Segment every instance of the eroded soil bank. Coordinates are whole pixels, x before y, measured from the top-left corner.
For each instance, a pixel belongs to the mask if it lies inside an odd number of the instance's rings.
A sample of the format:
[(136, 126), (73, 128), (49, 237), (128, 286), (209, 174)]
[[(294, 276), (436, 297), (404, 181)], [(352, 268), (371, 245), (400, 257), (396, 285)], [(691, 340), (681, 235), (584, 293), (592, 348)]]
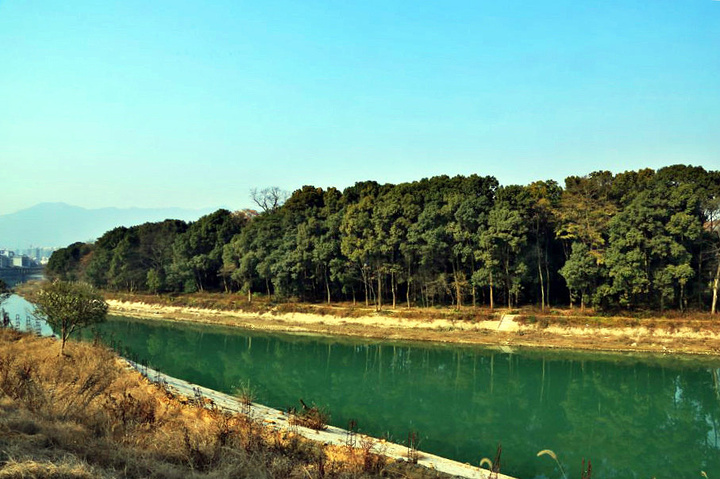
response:
[(450, 343), (521, 347), (678, 354), (720, 355), (720, 329), (714, 321), (704, 320), (683, 321), (663, 319), (645, 319), (638, 321), (609, 321), (597, 318), (576, 316), (555, 321), (537, 320), (534, 316), (497, 312), (493, 315), (484, 315), (471, 319), (455, 319), (439, 313), (436, 317), (409, 318), (394, 314), (370, 313), (360, 316), (347, 317), (309, 312), (282, 312), (275, 310), (256, 312), (225, 310), (109, 299), (111, 314), (151, 319), (195, 322), (260, 330), (331, 335), (340, 335), (381, 339), (443, 342)]

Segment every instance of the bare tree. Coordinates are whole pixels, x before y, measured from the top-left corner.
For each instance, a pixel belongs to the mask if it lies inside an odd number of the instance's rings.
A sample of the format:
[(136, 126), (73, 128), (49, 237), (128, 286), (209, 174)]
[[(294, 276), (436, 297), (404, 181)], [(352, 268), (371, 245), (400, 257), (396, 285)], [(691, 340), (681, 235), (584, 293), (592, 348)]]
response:
[(256, 188), (252, 188), (250, 192), (252, 200), (265, 212), (270, 212), (274, 211), (282, 205), (286, 201), (289, 196), (288, 192), (283, 190), (278, 187), (272, 186), (274, 187), (267, 187), (260, 190)]

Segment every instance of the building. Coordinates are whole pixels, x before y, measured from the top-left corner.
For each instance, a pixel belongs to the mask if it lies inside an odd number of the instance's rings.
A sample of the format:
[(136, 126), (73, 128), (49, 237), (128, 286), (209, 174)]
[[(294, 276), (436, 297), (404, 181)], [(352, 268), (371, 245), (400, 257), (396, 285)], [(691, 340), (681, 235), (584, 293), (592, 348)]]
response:
[(12, 259), (12, 266), (15, 267), (28, 267), (33, 266), (33, 261), (27, 256), (23, 255), (21, 256), (14, 256)]

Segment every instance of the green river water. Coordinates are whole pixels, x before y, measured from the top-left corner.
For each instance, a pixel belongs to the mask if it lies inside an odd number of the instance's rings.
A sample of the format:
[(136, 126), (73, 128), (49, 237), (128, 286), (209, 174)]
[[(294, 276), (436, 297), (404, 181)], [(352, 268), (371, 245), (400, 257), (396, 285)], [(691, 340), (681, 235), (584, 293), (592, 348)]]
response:
[(167, 374), (228, 393), (247, 381), (257, 393), (257, 402), (282, 409), (299, 405), (299, 399), (328, 408), (333, 424), (343, 428), (354, 418), (362, 432), (404, 443), (410, 431), (418, 431), (421, 450), (477, 465), (482, 457), (494, 458), (498, 443), (502, 445), (502, 472), (520, 478), (563, 478), (562, 473), (548, 456), (536, 457), (538, 450), (551, 449), (557, 453), (569, 478), (579, 478), (582, 458), (592, 460), (592, 478), (653, 478), (701, 477), (702, 470), (711, 478), (720, 476), (720, 420), (719, 359), (519, 350), (513, 351), (476, 347), (376, 341), (256, 332), (244, 330), (113, 317), (99, 328), (104, 340)]

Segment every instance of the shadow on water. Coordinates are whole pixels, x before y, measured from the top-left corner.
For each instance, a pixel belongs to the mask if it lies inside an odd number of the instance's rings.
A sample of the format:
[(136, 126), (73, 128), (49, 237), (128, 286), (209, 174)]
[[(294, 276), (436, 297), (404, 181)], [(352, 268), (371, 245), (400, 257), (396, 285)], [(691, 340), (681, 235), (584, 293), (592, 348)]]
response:
[(300, 399), (329, 408), (333, 424), (342, 427), (355, 418), (362, 432), (403, 442), (411, 430), (420, 432), (420, 449), (476, 465), (483, 456), (492, 456), (499, 441), (503, 449), (503, 472), (522, 478), (563, 477), (549, 457), (535, 457), (539, 450), (549, 448), (557, 452), (569, 476), (578, 476), (582, 458), (591, 458), (594, 478), (633, 478), (694, 476), (702, 471), (720, 471), (718, 428), (720, 424), (720, 395), (717, 360), (539, 351), (508, 353), (485, 348), (368, 341), (259, 332), (113, 317), (100, 328), (104, 340), (167, 374), (228, 393), (249, 380), (259, 402), (282, 409), (298, 405)]

